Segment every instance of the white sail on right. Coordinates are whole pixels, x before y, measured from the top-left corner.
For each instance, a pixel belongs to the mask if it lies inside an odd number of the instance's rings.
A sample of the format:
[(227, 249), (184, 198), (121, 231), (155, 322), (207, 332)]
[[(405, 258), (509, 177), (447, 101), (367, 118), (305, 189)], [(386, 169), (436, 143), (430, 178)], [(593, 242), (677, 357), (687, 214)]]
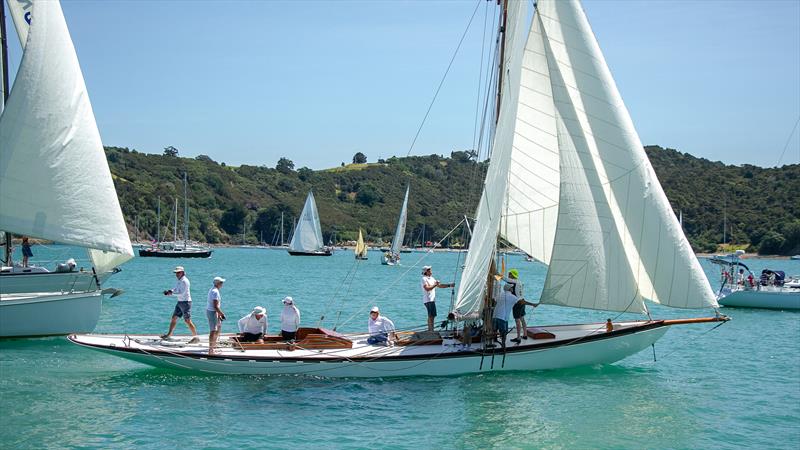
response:
[(324, 245), (319, 218), (313, 192), (309, 192), (303, 209), (290, 243), (289, 250), (295, 252), (313, 252), (322, 249)]
[[(455, 309), (462, 313), (474, 312), (479, 307), (493, 250), (494, 232), (502, 235), (508, 241), (549, 265), (541, 302), (583, 308), (645, 313), (645, 299), (673, 307), (690, 308), (717, 307), (711, 288), (681, 229), (651, 166), (578, 0), (539, 0), (521, 64), (510, 55), (504, 63), (506, 81), (518, 75), (522, 90), (516, 92), (504, 82), (500, 115), (484, 191), (479, 208), (475, 234), (461, 283)], [(522, 2), (509, 3), (507, 47), (519, 45), (519, 22), (527, 18)], [(503, 204), (501, 226), (491, 205)]]
[(407, 220), (407, 210), (410, 186), (407, 186), (407, 188), (404, 199), (391, 247), (391, 253), (394, 255), (399, 255), (402, 245), (404, 239)]
[(32, 19), (22, 60), (9, 99), (0, 121), (0, 230), (89, 248), (98, 272), (105, 271), (131, 258), (133, 252), (73, 44), (59, 2), (38, 1), (33, 4)]

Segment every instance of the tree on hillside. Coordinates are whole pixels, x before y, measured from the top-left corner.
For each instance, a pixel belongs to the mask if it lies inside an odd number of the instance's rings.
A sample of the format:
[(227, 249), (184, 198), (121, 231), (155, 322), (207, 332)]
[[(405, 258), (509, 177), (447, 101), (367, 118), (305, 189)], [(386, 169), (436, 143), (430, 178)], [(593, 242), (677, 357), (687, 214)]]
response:
[(294, 169), (294, 162), (284, 157), (280, 157), (276, 166), (276, 170), (284, 174), (290, 174)]
[(356, 164), (363, 164), (367, 163), (367, 157), (361, 152), (357, 152), (353, 157), (353, 163)]
[(179, 152), (178, 149), (172, 146), (169, 146), (164, 148), (163, 154), (164, 156), (177, 157)]
[(313, 170), (309, 168), (304, 166), (298, 170), (298, 176), (301, 181), (309, 181), (313, 175)]
[(231, 208), (224, 212), (220, 220), (219, 226), (228, 234), (236, 234), (242, 231), (243, 223), (247, 213), (244, 207), (239, 204), (234, 204)]

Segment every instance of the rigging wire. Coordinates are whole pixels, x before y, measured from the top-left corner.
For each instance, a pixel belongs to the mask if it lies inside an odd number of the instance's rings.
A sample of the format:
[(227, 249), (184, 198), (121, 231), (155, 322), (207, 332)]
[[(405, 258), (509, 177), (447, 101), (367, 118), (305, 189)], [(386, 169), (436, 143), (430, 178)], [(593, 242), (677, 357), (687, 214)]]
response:
[(474, 18), (480, 5), (483, 0), (477, 0), (474, 10), (464, 31), (454, 52), (431, 101), (423, 118), (413, 139), (406, 156), (410, 155), (433, 106), (456, 57), (465, 38), (470, 28)]
[(781, 163), (784, 155), (787, 149), (796, 130), (797, 130), (798, 124), (800, 124), (800, 116), (799, 116), (788, 138), (780, 157), (779, 158), (776, 167), (780, 166)]

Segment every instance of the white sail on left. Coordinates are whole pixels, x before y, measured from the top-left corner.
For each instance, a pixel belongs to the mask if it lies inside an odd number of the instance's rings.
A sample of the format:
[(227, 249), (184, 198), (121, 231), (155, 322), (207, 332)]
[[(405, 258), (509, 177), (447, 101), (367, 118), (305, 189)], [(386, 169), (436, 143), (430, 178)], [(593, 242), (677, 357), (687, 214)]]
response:
[(31, 23), (21, 63), (11, 93), (0, 121), (0, 228), (15, 233), (89, 248), (97, 271), (105, 271), (131, 258), (133, 252), (76, 53), (59, 3), (55, 1), (38, 1), (33, 3)]
[(295, 252), (313, 252), (322, 249), (324, 245), (318, 213), (313, 193), (310, 191), (308, 195), (302, 212), (293, 236), (289, 246), (289, 250)]
[(28, 34), (32, 19), (33, 0), (8, 0), (7, 2), (9, 9), (8, 9), (13, 22), (22, 47), (24, 49), (26, 45)]
[(403, 243), (407, 221), (407, 211), (410, 187), (411, 186), (407, 186), (403, 203), (391, 247), (391, 253), (394, 255), (399, 255)]

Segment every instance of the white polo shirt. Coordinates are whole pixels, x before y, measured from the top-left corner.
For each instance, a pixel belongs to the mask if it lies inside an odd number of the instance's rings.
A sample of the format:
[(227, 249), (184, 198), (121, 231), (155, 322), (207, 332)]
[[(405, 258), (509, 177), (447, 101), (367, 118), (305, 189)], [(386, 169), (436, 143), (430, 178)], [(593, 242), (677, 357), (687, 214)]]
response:
[(423, 303), (426, 303), (435, 301), (436, 292), (436, 288), (430, 290), (426, 290), (424, 286), (436, 286), (437, 280), (432, 276), (422, 276), (421, 286), (423, 297), (422, 296)]

